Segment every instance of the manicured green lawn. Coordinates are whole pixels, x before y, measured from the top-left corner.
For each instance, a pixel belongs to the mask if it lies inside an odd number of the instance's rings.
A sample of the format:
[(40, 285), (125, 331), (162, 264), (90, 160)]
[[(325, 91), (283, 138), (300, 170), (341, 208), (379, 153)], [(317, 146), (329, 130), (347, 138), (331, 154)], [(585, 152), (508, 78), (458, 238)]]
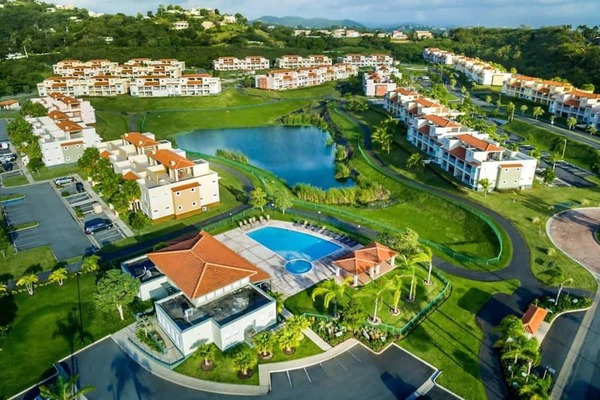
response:
[(76, 163), (75, 164), (71, 164), (55, 166), (48, 167), (43, 170), (39, 172), (32, 172), (33, 180), (39, 181), (52, 179), (80, 172), (78, 167)]
[(10, 194), (0, 195), (0, 202), (4, 202), (10, 200), (17, 199), (25, 197), (25, 195), (18, 193), (8, 193)]
[[(396, 316), (392, 315), (390, 311), (393, 307), (393, 289), (387, 290), (382, 296), (378, 309), (378, 316), (386, 324), (401, 328), (442, 291), (445, 284), (436, 277), (432, 276), (433, 285), (429, 286), (422, 284), (427, 276), (427, 270), (417, 267), (416, 301), (410, 302), (406, 301), (410, 288), (410, 271), (398, 268), (377, 279), (376, 283), (384, 286), (396, 275), (404, 276), (402, 283), (401, 299), (398, 306), (400, 313)], [(321, 284), (317, 284), (285, 300), (285, 307), (294, 314), (301, 314), (305, 313), (325, 315), (333, 315), (333, 303), (329, 304), (329, 309), (325, 309), (322, 296), (317, 297), (314, 302), (311, 297), (313, 290)], [(363, 315), (365, 320), (374, 313), (375, 298), (359, 296), (366, 287), (361, 287), (357, 289), (348, 289), (347, 296), (338, 303), (340, 308), (346, 307), (351, 297), (358, 300), (362, 307)]]
[(12, 246), (7, 250), (5, 258), (0, 253), (0, 282), (15, 278), (21, 277), (26, 271), (35, 272), (50, 270), (55, 266), (57, 261), (54, 254), (49, 246), (44, 246), (18, 252), (18, 254)]
[(96, 110), (96, 131), (104, 141), (118, 139), (125, 133), (129, 131), (129, 121), (128, 117), (118, 112)]
[(478, 353), (483, 334), (475, 322), (475, 314), (493, 293), (512, 293), (518, 286), (518, 281), (508, 281), (493, 283), (476, 282), (452, 276), (448, 276), (453, 288), (452, 295), (432, 314), (403, 340), (397, 343), (402, 347), (427, 361), (443, 372), (437, 382), (467, 399), (485, 399), (485, 390), (480, 378), (478, 362)]
[(81, 304), (84, 336), (84, 344), (81, 343), (78, 308), (77, 279), (69, 278), (61, 288), (55, 284), (38, 288), (33, 297), (23, 293), (0, 299), (0, 323), (5, 324), (10, 321), (11, 331), (3, 345), (3, 349), (0, 353), (0, 383), (0, 399), (14, 394), (37, 382), (45, 371), (51, 367), (54, 362), (124, 326), (132, 321), (132, 314), (127, 314), (128, 319), (123, 322), (119, 321), (117, 312), (107, 315), (99, 313), (95, 308), (92, 299), (95, 288), (95, 275), (85, 275), (80, 277)]
[[(241, 348), (249, 349), (253, 354), (257, 353), (246, 344), (241, 344), (232, 349), (222, 352), (215, 346), (213, 345), (215, 353), (215, 366), (213, 370), (209, 371), (205, 371), (200, 368), (201, 360), (195, 353), (175, 369), (176, 372), (196, 378), (206, 380), (227, 383), (253, 385), (259, 385), (259, 377), (257, 365), (259, 360), (256, 355), (256, 361), (252, 368), (254, 369), (254, 375), (250, 378), (246, 380), (242, 380), (237, 377), (237, 371), (234, 366), (233, 361), (233, 355)], [(300, 343), (295, 353), (291, 355), (285, 355), (278, 347), (274, 348), (273, 357), (269, 360), (260, 360), (261, 364), (287, 361), (304, 358), (310, 356), (322, 353), (321, 349), (309, 339), (305, 337)]]
[(238, 93), (236, 89), (226, 89), (216, 96), (176, 97), (154, 98), (137, 98), (125, 95), (110, 98), (106, 97), (88, 98), (92, 104), (96, 109), (104, 111), (133, 112), (139, 112), (163, 110), (180, 110), (210, 108), (222, 108), (261, 104), (269, 101), (258, 97), (249, 96)]
[(336, 82), (330, 82), (318, 86), (282, 91), (271, 91), (252, 88), (244, 88), (243, 91), (245, 94), (263, 97), (267, 98), (280, 99), (305, 98), (310, 98), (321, 99), (325, 97), (337, 97), (341, 95), (336, 89)]
[(4, 187), (12, 187), (17, 186), (24, 185), (28, 184), (28, 181), (24, 174), (1, 179)]

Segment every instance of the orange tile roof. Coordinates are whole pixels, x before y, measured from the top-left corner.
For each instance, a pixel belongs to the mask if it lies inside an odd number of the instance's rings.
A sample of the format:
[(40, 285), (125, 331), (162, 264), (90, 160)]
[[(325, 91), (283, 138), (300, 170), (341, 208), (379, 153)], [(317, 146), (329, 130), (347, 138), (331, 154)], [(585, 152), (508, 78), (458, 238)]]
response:
[(8, 100), (0, 102), (0, 106), (8, 106), (14, 104), (18, 104), (18, 101), (13, 99), (9, 99), (11, 100)]
[(68, 115), (63, 112), (54, 110), (55, 111), (50, 111), (47, 116), (56, 121), (57, 120), (65, 120), (69, 119)]
[(137, 147), (146, 147), (151, 146), (158, 145), (158, 142), (154, 140), (149, 137), (138, 132), (130, 132), (123, 135), (123, 139), (133, 145)]
[(525, 332), (532, 334), (534, 334), (537, 332), (548, 312), (546, 309), (540, 308), (531, 303), (523, 316), (522, 320), (524, 327)]
[(79, 131), (83, 129), (81, 126), (74, 122), (69, 120), (61, 120), (63, 121), (58, 121), (56, 124), (60, 129), (66, 132)]
[(458, 123), (454, 121), (434, 115), (426, 115), (423, 117), (434, 124), (434, 125), (442, 127), (459, 127), (462, 126)]
[(429, 135), (430, 131), (430, 126), (428, 125), (424, 125), (424, 126), (417, 129), (417, 131), (423, 134), (428, 135)]
[(84, 144), (84, 142), (82, 141), (71, 141), (73, 142), (69, 142), (61, 143), (61, 146), (70, 146)]
[(403, 88), (400, 88), (395, 90), (396, 93), (399, 93), (403, 95), (418, 95), (419, 93)]
[(132, 181), (138, 180), (140, 178), (136, 173), (132, 171), (128, 171), (127, 173), (123, 175), (123, 179), (127, 180)]
[(354, 251), (347, 256), (342, 257), (333, 262), (333, 264), (355, 275), (357, 275), (367, 271), (371, 268), (384, 262), (391, 260), (391, 258), (398, 255), (399, 253), (377, 242), (373, 242), (360, 249)]
[(109, 157), (111, 153), (107, 150), (105, 150), (101, 152), (99, 156), (102, 158), (109, 158)]
[(435, 102), (427, 100), (428, 99), (423, 98), (419, 98), (415, 100), (416, 103), (425, 107), (441, 107), (441, 105)]
[(524, 166), (521, 164), (500, 164), (500, 167), (503, 168), (521, 168)]
[(569, 92), (571, 94), (580, 97), (594, 99), (600, 99), (600, 94), (597, 94), (583, 91), (579, 90), (573, 90)]
[(459, 159), (464, 160), (465, 160), (466, 154), (466, 150), (464, 147), (460, 146), (458, 147), (453, 149), (449, 151), (449, 153)]
[(182, 191), (197, 187), (198, 187), (201, 185), (197, 182), (192, 182), (187, 184), (171, 188), (171, 191)]
[(194, 162), (193, 162), (182, 156), (170, 150), (164, 149), (161, 149), (148, 153), (148, 156), (152, 158), (164, 166), (171, 169), (175, 169), (188, 168), (194, 166)]
[(579, 107), (580, 103), (578, 100), (572, 99), (571, 99), (564, 101), (564, 103), (563, 104), (568, 106), (575, 107)]
[(475, 137), (469, 134), (463, 134), (459, 135), (456, 135), (455, 138), (469, 145), (474, 147), (478, 150), (483, 151), (502, 151), (502, 148), (494, 144)]
[(202, 231), (192, 239), (177, 243), (160, 251), (148, 254), (148, 258), (190, 299), (194, 299), (245, 278), (249, 278), (251, 282), (258, 282), (270, 279), (270, 275), (245, 259), (206, 232)]

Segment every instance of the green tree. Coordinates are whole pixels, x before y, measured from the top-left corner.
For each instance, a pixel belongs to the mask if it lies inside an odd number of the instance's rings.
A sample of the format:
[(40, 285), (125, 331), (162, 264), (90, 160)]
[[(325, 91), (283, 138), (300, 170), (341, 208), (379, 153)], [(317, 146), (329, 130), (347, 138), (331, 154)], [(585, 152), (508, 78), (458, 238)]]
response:
[(595, 135), (598, 131), (595, 125), (591, 124), (586, 128), (586, 132), (587, 132), (591, 135)]
[(51, 272), (48, 278), (49, 281), (54, 283), (58, 283), (59, 286), (63, 286), (64, 280), (66, 280), (68, 276), (67, 268), (59, 268)]
[(201, 343), (197, 348), (195, 352), (197, 356), (202, 359), (202, 366), (207, 367), (211, 366), (214, 360), (215, 352), (214, 345), (207, 343)]
[(267, 203), (267, 198), (266, 194), (262, 188), (261, 187), (257, 187), (249, 193), (249, 204), (255, 208), (260, 208), (261, 212), (264, 212), (264, 207)]
[(262, 331), (264, 332), (259, 333), (252, 338), (252, 342), (255, 348), (259, 355), (263, 358), (268, 358), (272, 353), (274, 347), (276, 343), (276, 339), (272, 332), (266, 331)]
[(478, 185), (481, 186), (482, 189), (484, 193), (484, 197), (486, 197), (487, 193), (489, 190), (491, 186), (491, 183), (488, 178), (486, 178), (478, 180)]
[(373, 131), (371, 135), (373, 142), (380, 144), (382, 150), (389, 154), (391, 149), (392, 139), (392, 135), (390, 131), (389, 126), (386, 121), (382, 121)]
[(515, 105), (513, 102), (509, 102), (506, 107), (505, 111), (505, 115), (506, 115), (508, 121), (513, 121), (514, 119)]
[[(0, 223), (0, 251), (4, 259), (6, 257), (6, 253), (11, 246), (11, 241), (8, 233), (2, 223)], [(0, 219), (3, 218), (2, 214), (1, 216), (0, 214)]]
[(368, 108), (368, 104), (365, 100), (357, 98), (351, 98), (348, 102), (347, 106), (349, 111), (356, 113), (360, 113), (366, 111)]
[(247, 349), (241, 349), (234, 355), (233, 360), (233, 364), (235, 369), (245, 376), (249, 375), (251, 367), (255, 364), (256, 361), (253, 354)]
[(553, 168), (548, 167), (542, 171), (542, 175), (543, 181), (546, 185), (550, 185), (554, 180), (556, 178), (556, 174)]
[(410, 255), (400, 254), (398, 257), (398, 261), (401, 267), (408, 269), (411, 273), (411, 279), (409, 295), (409, 301), (414, 301), (416, 296), (416, 267), (418, 264), (425, 263), (429, 262), (430, 258), (429, 254), (425, 252), (420, 251), (420, 248), (419, 251)]
[(490, 95), (486, 95), (485, 98), (485, 102), (489, 104), (492, 104), (493, 99), (492, 98)]
[(291, 329), (286, 325), (283, 329), (279, 330), (277, 334), (277, 341), (281, 349), (287, 354), (292, 354), (295, 350), (295, 349), (299, 344), (299, 335), (295, 331)]
[(581, 86), (581, 90), (593, 92), (595, 91), (595, 85), (591, 83), (587, 83), (582, 85)]
[(393, 303), (392, 313), (396, 315), (400, 313), (399, 312), (398, 305), (401, 297), (401, 293), (403, 284), (403, 275), (394, 275), (388, 282), (390, 288), (393, 292), (392, 305)]
[(272, 291), (268, 291), (268, 295), (275, 300), (276, 304), (276, 310), (277, 314), (281, 314), (284, 308), (284, 297), (283, 293), (279, 292)]
[(428, 268), (428, 274), (427, 278), (425, 282), (426, 285), (430, 285), (432, 284), (431, 277), (433, 266), (433, 262), (432, 264), (433, 258), (433, 253), (431, 248), (429, 247), (424, 247), (421, 249), (421, 253), (427, 258)]
[(48, 110), (40, 103), (34, 103), (28, 100), (21, 105), (21, 109), (19, 111), (20, 115), (24, 116), (35, 117), (42, 117), (48, 115)]
[(132, 180), (126, 180), (121, 184), (120, 191), (127, 202), (128, 202), (129, 206), (128, 208), (132, 208), (135, 201), (139, 200), (141, 196), (141, 192), (140, 187), (136, 181)]
[(520, 106), (520, 110), (522, 114), (523, 116), (524, 114), (528, 109), (527, 105), (524, 104)]
[(577, 123), (577, 119), (574, 117), (569, 117), (566, 122), (568, 129), (571, 130), (574, 128)]
[(82, 155), (77, 162), (79, 167), (86, 175), (91, 176), (96, 166), (100, 159), (100, 154), (98, 149), (94, 147), (90, 147), (85, 149)]
[(532, 114), (537, 121), (538, 117), (542, 116), (545, 112), (541, 106), (537, 106), (533, 108)]
[(17, 280), (16, 285), (20, 287), (21, 286), (25, 286), (26, 289), (29, 295), (33, 295), (34, 293), (34, 289), (35, 285), (39, 282), (39, 277), (38, 279), (37, 275), (32, 273), (24, 276)]
[(146, 227), (151, 225), (152, 223), (151, 219), (147, 216), (140, 210), (138, 210), (129, 213), (128, 218), (129, 223), (132, 228), (136, 230), (140, 230)]
[(556, 163), (562, 160), (562, 158), (559, 153), (555, 152), (554, 152), (550, 154), (550, 161), (552, 164), (552, 169), (554, 172), (556, 164)]
[(285, 210), (293, 206), (292, 197), (288, 190), (284, 189), (277, 189), (273, 194), (273, 202), (275, 207), (281, 209), (283, 214), (285, 214)]
[(529, 155), (534, 158), (539, 160), (541, 157), (541, 151), (539, 149), (535, 148), (534, 148), (530, 150)]
[(360, 297), (365, 297), (370, 299), (374, 301), (373, 315), (368, 318), (374, 323), (378, 323), (380, 320), (377, 315), (381, 304), (381, 299), (384, 293), (389, 290), (389, 286), (385, 285), (382, 280), (372, 280), (371, 282), (364, 286), (358, 291), (355, 294), (355, 296)]
[(81, 388), (77, 388), (78, 374), (73, 374), (66, 378), (59, 375), (56, 379), (55, 383), (47, 386), (45, 385), (40, 386), (40, 394), (43, 399), (48, 400), (77, 400), (86, 394), (95, 391), (94, 386), (86, 386)]
[(130, 275), (124, 273), (119, 270), (110, 270), (98, 282), (94, 296), (95, 303), (100, 310), (107, 312), (116, 308), (121, 319), (124, 320), (123, 308), (131, 303), (138, 293), (140, 285), (140, 281)]
[(100, 257), (96, 255), (90, 255), (84, 259), (80, 268), (81, 273), (91, 273), (95, 274), (100, 268), (99, 263)]
[(306, 317), (302, 315), (294, 315), (286, 320), (286, 328), (294, 332), (297, 336), (299, 341), (304, 337), (302, 332), (306, 329), (310, 327), (310, 323)]
[(8, 286), (6, 284), (2, 283), (0, 283), (0, 298), (4, 296), (8, 293)]
[(349, 277), (344, 280), (341, 284), (338, 284), (335, 279), (331, 279), (321, 282), (312, 292), (311, 297), (314, 302), (318, 296), (323, 296), (323, 303), (325, 308), (328, 309), (331, 301), (333, 301), (333, 318), (338, 318), (338, 306), (339, 302), (344, 296), (348, 288), (352, 286), (353, 278)]
[(364, 316), (361, 305), (358, 300), (353, 297), (351, 298), (347, 305), (342, 309), (341, 314), (341, 321), (350, 329), (357, 329), (364, 320)]
[(344, 180), (349, 178), (351, 174), (351, 170), (350, 169), (345, 163), (341, 162), (337, 162), (335, 168), (335, 178), (338, 180)]
[(30, 158), (28, 165), (27, 163), (27, 168), (31, 171), (37, 173), (44, 169), (45, 165), (43, 161), (40, 157), (36, 157), (34, 158)]
[(414, 153), (407, 159), (406, 166), (407, 168), (412, 169), (421, 169), (425, 164), (425, 163), (420, 153)]

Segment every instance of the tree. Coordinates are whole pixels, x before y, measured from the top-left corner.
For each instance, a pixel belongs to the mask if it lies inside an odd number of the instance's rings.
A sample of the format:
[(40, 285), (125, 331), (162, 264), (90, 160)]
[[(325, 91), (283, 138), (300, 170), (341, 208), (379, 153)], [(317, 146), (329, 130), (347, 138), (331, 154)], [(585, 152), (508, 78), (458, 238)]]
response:
[(501, 337), (495, 344), (496, 347), (503, 347), (506, 343), (506, 338), (515, 338), (524, 335), (524, 328), (522, 320), (515, 315), (511, 314), (502, 319), (500, 324), (497, 329), (501, 332)]
[(577, 119), (574, 117), (569, 117), (566, 122), (568, 129), (571, 130), (574, 128), (577, 123)]
[(556, 178), (556, 174), (553, 168), (548, 167), (542, 171), (542, 175), (543, 181), (546, 185), (550, 185), (554, 180)]
[(541, 157), (541, 150), (537, 149), (538, 148), (534, 148), (530, 150), (529, 155), (534, 158), (539, 160)]
[(556, 303), (557, 305), (560, 298), (561, 293), (565, 285), (573, 282), (573, 278), (568, 278), (561, 282), (560, 281), (559, 288), (555, 301), (555, 305)]
[(580, 86), (581, 90), (592, 92), (596, 91), (595, 90), (595, 85), (591, 83), (587, 83)]
[(532, 114), (537, 121), (538, 117), (542, 116), (545, 112), (541, 106), (537, 106), (533, 108)]
[(550, 154), (550, 161), (552, 164), (552, 169), (554, 172), (556, 164), (556, 163), (562, 160), (562, 157), (556, 152), (554, 152)]
[(252, 342), (256, 350), (262, 358), (268, 358), (272, 354), (273, 348), (276, 343), (275, 337), (272, 332), (266, 331), (262, 331), (264, 332), (259, 333), (252, 338)]
[(455, 90), (456, 87), (458, 82), (457, 81), (455, 78), (451, 78), (449, 82), (451, 90)]
[(478, 185), (481, 186), (482, 189), (484, 193), (484, 197), (486, 197), (487, 193), (489, 190), (491, 186), (491, 183), (488, 178), (486, 178), (478, 180)]
[(556, 118), (556, 117), (553, 113), (551, 116), (550, 114), (549, 120), (550, 118), (550, 122), (553, 126)]
[(28, 100), (23, 103), (19, 112), (21, 116), (38, 117), (42, 117), (47, 116), (48, 112), (44, 106), (40, 103), (34, 103)]
[(333, 318), (338, 318), (338, 303), (344, 296), (347, 289), (352, 286), (353, 277), (348, 277), (339, 285), (334, 278), (323, 282), (313, 290), (311, 296), (313, 301), (315, 301), (316, 297), (323, 296), (323, 302), (326, 309), (328, 309), (331, 301), (333, 301)]
[(63, 286), (64, 280), (66, 280), (68, 276), (67, 268), (59, 268), (55, 270), (49, 275), (48, 280), (51, 282), (55, 282), (59, 284), (59, 286)]
[(267, 197), (265, 192), (261, 187), (257, 187), (249, 193), (249, 204), (255, 208), (260, 208), (262, 213), (263, 211), (264, 213), (264, 207), (267, 203)]
[(100, 257), (96, 255), (90, 255), (83, 260), (80, 271), (83, 273), (92, 273), (94, 274), (100, 269), (99, 264)]
[(432, 284), (431, 280), (431, 276), (433, 267), (433, 262), (432, 264), (433, 258), (433, 253), (431, 248), (429, 247), (425, 247), (422, 249), (422, 253), (427, 257), (428, 265), (428, 274), (427, 278), (425, 282), (426, 285), (430, 285)]
[(302, 332), (306, 329), (310, 327), (310, 324), (307, 318), (302, 315), (294, 315), (286, 320), (286, 327), (297, 335), (298, 341), (299, 341), (304, 337)]
[(398, 304), (401, 297), (401, 292), (403, 284), (402, 280), (403, 276), (399, 275), (394, 275), (388, 283), (390, 288), (393, 292), (392, 305), (393, 303), (392, 313), (395, 315), (399, 314)]
[(5, 296), (8, 292), (8, 286), (6, 284), (0, 283), (0, 297), (1, 297)]
[(77, 387), (78, 374), (73, 374), (66, 379), (62, 376), (59, 375), (56, 379), (55, 383), (48, 386), (44, 385), (40, 386), (40, 394), (43, 399), (48, 400), (77, 400), (86, 394), (95, 391), (94, 386), (86, 386), (79, 389)]
[(592, 124), (587, 127), (586, 130), (590, 135), (595, 135), (597, 132), (598, 131), (595, 125)]
[(100, 310), (107, 312), (115, 308), (117, 309), (121, 320), (124, 320), (123, 307), (131, 303), (138, 293), (140, 285), (140, 281), (128, 274), (123, 273), (119, 270), (109, 270), (106, 274), (98, 283), (94, 297), (95, 303)]
[(17, 280), (16, 285), (19, 286), (25, 286), (26, 289), (29, 295), (33, 295), (34, 293), (34, 287), (39, 281), (39, 277), (38, 279), (37, 275), (32, 273), (24, 276)]
[(215, 351), (213, 345), (208, 343), (201, 343), (197, 348), (195, 352), (198, 357), (202, 358), (201, 366), (206, 368), (211, 366), (213, 364)]
[(285, 214), (285, 210), (293, 206), (292, 197), (288, 190), (284, 189), (277, 189), (273, 194), (273, 202), (275, 207), (281, 209), (283, 214)]
[(81, 157), (78, 159), (77, 164), (86, 175), (91, 175), (100, 159), (100, 154), (98, 149), (94, 147), (87, 147), (84, 151)]
[(522, 114), (523, 116), (526, 111), (527, 111), (528, 107), (524, 104), (520, 106), (520, 110)]
[(411, 281), (409, 295), (408, 299), (411, 301), (415, 300), (416, 284), (416, 265), (428, 262), (430, 258), (428, 254), (420, 251), (409, 256), (402, 254), (398, 256), (398, 260), (401, 266), (407, 269), (412, 270), (411, 277)]
[(368, 109), (368, 105), (366, 101), (358, 98), (351, 98), (348, 103), (347, 107), (349, 111), (357, 113), (363, 112), (367, 110)]
[(414, 153), (407, 159), (406, 166), (407, 168), (412, 169), (418, 169), (422, 168), (425, 164), (425, 163), (420, 153)]
[(516, 108), (514, 103), (513, 102), (509, 102), (506, 107), (505, 112), (506, 116), (508, 121), (513, 121), (514, 117), (515, 108)]
[(372, 133), (372, 138), (373, 142), (380, 144), (382, 150), (389, 154), (391, 149), (392, 139), (392, 135), (389, 129), (389, 125), (386, 121), (382, 121), (375, 129)]
[(132, 180), (126, 180), (121, 184), (120, 191), (122, 193), (123, 197), (129, 204), (128, 208), (133, 208), (134, 202), (140, 199), (141, 193), (140, 187), (136, 181)]
[(521, 348), (521, 356), (527, 363), (527, 376), (526, 380), (528, 381), (529, 377), (532, 367), (538, 365), (540, 361), (540, 357), (539, 344), (536, 337), (525, 340)]
[(283, 310), (284, 306), (284, 297), (283, 293), (280, 292), (268, 291), (268, 295), (276, 301), (276, 310), (277, 314), (281, 314)]
[[(11, 244), (11, 241), (8, 233), (2, 223), (0, 223), (0, 251), (4, 259), (6, 256), (6, 251), (10, 248)], [(0, 218), (2, 218), (2, 215), (0, 215)]]
[(366, 297), (374, 300), (374, 304), (373, 315), (368, 318), (374, 323), (378, 323), (380, 319), (376, 316), (380, 307), (381, 297), (389, 288), (387, 285), (383, 284), (381, 280), (372, 280), (370, 283), (364, 286), (354, 295), (360, 297)]
[(253, 366), (256, 361), (252, 353), (247, 349), (242, 349), (235, 354), (233, 358), (233, 364), (235, 369), (244, 376), (248, 376), (250, 368)]
[(486, 95), (485, 98), (485, 102), (489, 104), (492, 104), (493, 99), (492, 98), (490, 95)]
[(279, 330), (277, 334), (277, 341), (281, 349), (287, 354), (291, 354), (295, 351), (295, 347), (299, 345), (299, 337), (296, 332), (295, 332), (286, 325), (283, 329)]

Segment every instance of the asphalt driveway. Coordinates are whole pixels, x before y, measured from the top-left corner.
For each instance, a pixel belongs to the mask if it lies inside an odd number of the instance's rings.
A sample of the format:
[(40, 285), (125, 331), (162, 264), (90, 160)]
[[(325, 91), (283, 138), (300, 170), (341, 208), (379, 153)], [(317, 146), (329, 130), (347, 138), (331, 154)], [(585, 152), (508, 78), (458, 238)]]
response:
[(44, 245), (49, 245), (52, 249), (58, 260), (65, 260), (89, 252), (93, 247), (80, 226), (76, 223), (71, 215), (67, 210), (58, 195), (48, 183), (42, 183), (16, 188), (0, 188), (0, 194), (17, 193), (26, 195), (26, 199), (5, 203), (5, 212), (13, 225), (36, 221), (40, 223), (38, 227), (15, 233), (14, 240), (18, 250), (25, 250)]

